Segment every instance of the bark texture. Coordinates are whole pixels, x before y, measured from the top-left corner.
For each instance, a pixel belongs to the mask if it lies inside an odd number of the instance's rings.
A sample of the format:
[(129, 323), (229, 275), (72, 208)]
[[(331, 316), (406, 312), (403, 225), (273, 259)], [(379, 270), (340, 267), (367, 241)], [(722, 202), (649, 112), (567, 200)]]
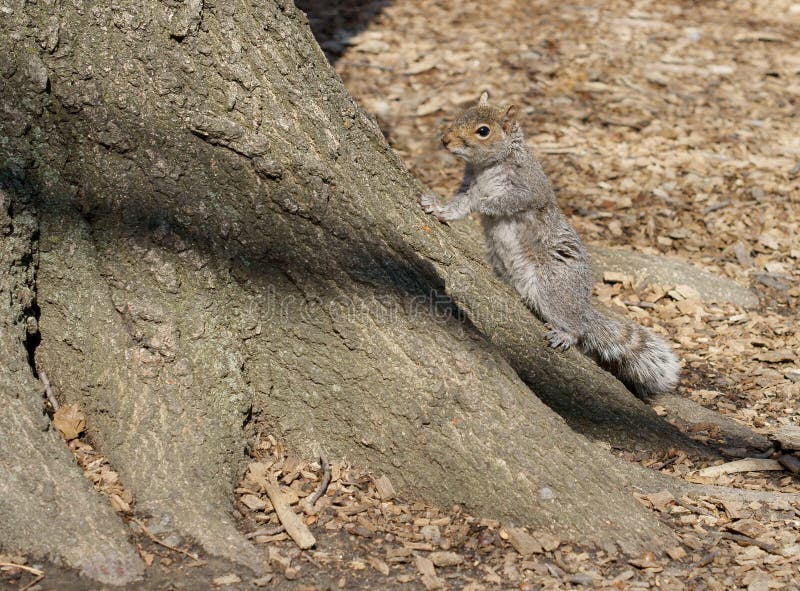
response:
[[(241, 474), (247, 441), (256, 429), (272, 429), (308, 456), (320, 445), (331, 456), (345, 457), (387, 474), (402, 493), (446, 504), (461, 503), (476, 513), (549, 530), (583, 542), (618, 543), (631, 552), (670, 535), (627, 491), (639, 473), (602, 451), (538, 399), (539, 395), (585, 433), (622, 443), (691, 446), (615, 380), (579, 354), (559, 354), (545, 347), (542, 327), (509, 289), (493, 279), (478, 246), (462, 231), (439, 227), (415, 205), (420, 190), (369, 119), (347, 94), (311, 36), (304, 15), (289, 2), (121, 2), (112, 6), (70, 2), (55, 11), (43, 4), (14, 4), (1, 35), (11, 42), (2, 64), (2, 167), (17, 166), (35, 196), (41, 224), (41, 253), (37, 287), (42, 341), (34, 355), (64, 400), (79, 403), (88, 416), (91, 436), (136, 496), (136, 511), (158, 519), (211, 552), (259, 569), (266, 562), (237, 531), (229, 512), (232, 487)], [(68, 461), (42, 458), (44, 466)]]
[(143, 574), (144, 566), (127, 540), (125, 529), (108, 504), (93, 493), (91, 486), (74, 464), (63, 440), (48, 428), (49, 422), (43, 411), (41, 386), (32, 374), (27, 357), (26, 343), (36, 335), (35, 301), (35, 260), (38, 229), (30, 198), (11, 173), (6, 171), (0, 177), (0, 312), (0, 435), (4, 449), (0, 457), (0, 545), (7, 550), (29, 552), (71, 565), (85, 575), (103, 582), (119, 584), (136, 580)]

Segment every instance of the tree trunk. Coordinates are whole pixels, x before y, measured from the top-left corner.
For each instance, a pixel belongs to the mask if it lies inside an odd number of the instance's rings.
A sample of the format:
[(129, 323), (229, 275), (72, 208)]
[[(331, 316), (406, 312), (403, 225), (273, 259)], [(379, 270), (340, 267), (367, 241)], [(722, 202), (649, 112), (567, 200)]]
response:
[[(183, 3), (119, 1), (113, 7), (76, 3), (49, 10), (44, 3), (17, 5), (5, 16), (0, 32), (9, 44), (0, 63), (3, 136), (0, 151), (4, 177), (17, 179), (33, 196), (41, 233), (36, 288), (41, 342), (32, 355), (64, 401), (78, 402), (87, 415), (91, 437), (136, 496), (136, 512), (158, 518), (213, 553), (258, 569), (265, 561), (237, 530), (229, 513), (232, 488), (241, 474), (247, 441), (258, 430), (271, 429), (304, 455), (318, 448), (387, 474), (403, 494), (444, 504), (461, 503), (476, 513), (555, 532), (586, 543), (618, 543), (631, 552), (670, 535), (627, 491), (639, 474), (574, 431), (539, 396), (586, 434), (620, 443), (691, 446), (613, 378), (578, 353), (559, 354), (545, 347), (542, 326), (509, 289), (493, 278), (476, 243), (463, 230), (442, 228), (415, 205), (420, 188), (389, 148), (377, 128), (347, 94), (311, 36), (304, 15), (289, 2)], [(115, 522), (104, 538), (82, 538), (84, 559), (100, 565), (112, 551), (127, 552), (122, 528)], [(55, 538), (32, 541), (0, 528), (0, 544), (60, 555), (69, 564), (80, 564)], [(79, 480), (64, 451), (47, 455), (20, 452), (9, 471), (32, 462)], [(0, 419), (0, 431), (13, 428), (24, 445), (57, 447), (57, 440), (31, 425), (17, 427), (7, 412)], [(26, 355), (17, 317), (8, 346), (19, 375)], [(35, 386), (29, 374), (10, 392), (35, 413)], [(8, 493), (16, 505), (41, 502), (43, 491), (21, 487)], [(107, 507), (93, 499), (91, 519), (109, 519)], [(127, 561), (117, 582), (136, 576), (140, 565)], [(6, 523), (9, 506), (0, 503), (0, 523)]]
[(33, 253), (35, 249), (37, 230), (29, 195), (4, 172), (0, 185), (0, 302), (0, 406), (0, 436), (4, 449), (0, 457), (0, 547), (13, 551), (21, 549), (41, 556), (64, 560), (83, 574), (104, 582), (123, 583), (139, 578), (144, 566), (126, 540), (123, 525), (115, 516), (109, 504), (94, 494), (88, 481), (74, 468), (71, 456), (60, 438), (47, 429), (49, 422), (42, 412), (42, 391), (31, 371), (26, 348), (36, 333)]

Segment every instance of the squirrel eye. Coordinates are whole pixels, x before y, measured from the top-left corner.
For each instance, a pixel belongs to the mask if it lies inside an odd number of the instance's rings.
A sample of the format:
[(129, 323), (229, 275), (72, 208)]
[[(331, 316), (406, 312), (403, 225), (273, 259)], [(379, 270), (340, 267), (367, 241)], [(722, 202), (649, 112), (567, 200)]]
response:
[(490, 133), (490, 128), (484, 125), (485, 126), (480, 126), (475, 132), (478, 136), (483, 138), (487, 137)]

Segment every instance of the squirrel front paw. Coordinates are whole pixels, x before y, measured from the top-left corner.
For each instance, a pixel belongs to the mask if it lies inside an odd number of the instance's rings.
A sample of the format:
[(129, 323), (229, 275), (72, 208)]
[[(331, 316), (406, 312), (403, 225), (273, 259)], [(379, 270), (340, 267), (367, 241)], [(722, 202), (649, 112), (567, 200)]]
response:
[(448, 220), (444, 217), (445, 209), (440, 204), (437, 196), (431, 192), (420, 195), (419, 202), (422, 208), (426, 213), (434, 215), (440, 222), (445, 222)]
[(430, 214), (434, 213), (441, 208), (438, 199), (436, 195), (432, 193), (425, 193), (420, 196), (419, 201), (422, 208), (425, 212)]

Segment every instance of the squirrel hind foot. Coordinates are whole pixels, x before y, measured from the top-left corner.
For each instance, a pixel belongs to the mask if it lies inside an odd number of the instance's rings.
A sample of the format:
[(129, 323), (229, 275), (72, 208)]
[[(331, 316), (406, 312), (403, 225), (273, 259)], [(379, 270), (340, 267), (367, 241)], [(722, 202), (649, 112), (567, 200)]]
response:
[(567, 351), (570, 347), (576, 343), (577, 339), (570, 334), (562, 330), (553, 327), (547, 324), (548, 329), (545, 334), (545, 338), (551, 348), (563, 351)]

